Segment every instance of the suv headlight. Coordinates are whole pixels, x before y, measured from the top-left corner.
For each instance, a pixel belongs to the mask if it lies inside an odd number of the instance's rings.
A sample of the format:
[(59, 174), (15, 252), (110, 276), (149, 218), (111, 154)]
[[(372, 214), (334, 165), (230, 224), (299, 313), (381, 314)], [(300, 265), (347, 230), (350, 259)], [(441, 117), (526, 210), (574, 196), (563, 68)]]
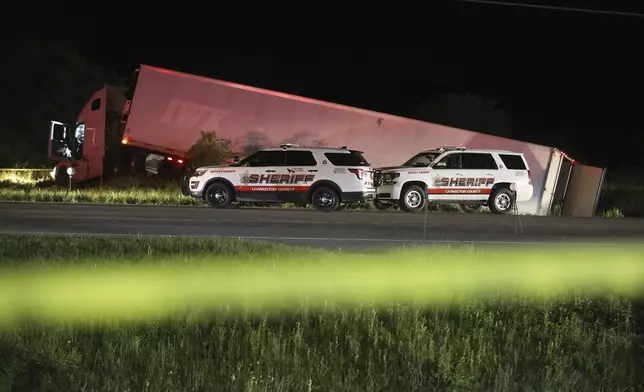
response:
[(199, 169), (194, 171), (191, 177), (199, 177), (206, 173), (208, 171), (204, 169)]
[(399, 177), (401, 173), (383, 173), (381, 176), (382, 184), (385, 185), (392, 185), (396, 183), (395, 179)]

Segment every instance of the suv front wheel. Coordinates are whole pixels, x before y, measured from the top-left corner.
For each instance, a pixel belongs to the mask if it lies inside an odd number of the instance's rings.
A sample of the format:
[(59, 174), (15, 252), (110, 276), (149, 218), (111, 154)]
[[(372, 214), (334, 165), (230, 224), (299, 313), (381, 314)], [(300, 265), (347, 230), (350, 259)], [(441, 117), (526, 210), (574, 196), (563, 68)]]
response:
[(329, 187), (323, 186), (318, 188), (313, 192), (311, 200), (313, 205), (314, 209), (324, 212), (331, 212), (337, 210), (340, 206), (340, 200), (337, 192), (333, 189)]
[(220, 182), (216, 182), (211, 184), (206, 188), (204, 198), (207, 203), (210, 207), (217, 208), (222, 208), (226, 207), (230, 205), (233, 197), (233, 193), (229, 186)]
[(401, 195), (399, 205), (400, 203), (400, 208), (407, 212), (415, 212), (420, 211), (424, 208), (427, 201), (427, 192), (423, 190), (420, 186), (416, 185), (411, 185), (406, 187), (405, 187)]
[(511, 212), (514, 206), (513, 201), (512, 193), (509, 189), (505, 188), (499, 188), (493, 191), (489, 200), (488, 205), (492, 213), (499, 214), (507, 214)]

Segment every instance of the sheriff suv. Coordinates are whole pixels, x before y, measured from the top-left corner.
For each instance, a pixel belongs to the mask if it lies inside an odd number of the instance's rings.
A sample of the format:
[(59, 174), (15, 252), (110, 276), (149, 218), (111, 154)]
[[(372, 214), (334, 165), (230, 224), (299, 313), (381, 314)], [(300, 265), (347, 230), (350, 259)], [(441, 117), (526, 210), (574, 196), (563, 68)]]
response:
[(514, 203), (532, 199), (533, 191), (531, 173), (526, 160), (522, 153), (501, 150), (469, 149), (462, 147), (442, 147), (437, 149), (429, 150), (418, 153), (400, 166), (378, 168), (374, 170), (374, 180), (376, 187), (376, 197), (374, 203), (378, 209), (387, 209), (397, 205), (406, 212), (414, 212), (424, 210), (426, 202), (440, 204), (457, 204), (462, 212), (476, 212), (486, 204), (494, 214), (506, 214), (513, 210)]
[(266, 148), (256, 152), (242, 160), (235, 156), (232, 164), (197, 168), (188, 179), (188, 186), (184, 187), (184, 194), (204, 200), (210, 206), (216, 208), (226, 207), (235, 202), (282, 203), (312, 204), (316, 210), (327, 212), (335, 211), (344, 207), (347, 203), (374, 199), (375, 189), (373, 183), (373, 172), (361, 151), (351, 150), (346, 148), (302, 147), (292, 144), (283, 144), (278, 147)]

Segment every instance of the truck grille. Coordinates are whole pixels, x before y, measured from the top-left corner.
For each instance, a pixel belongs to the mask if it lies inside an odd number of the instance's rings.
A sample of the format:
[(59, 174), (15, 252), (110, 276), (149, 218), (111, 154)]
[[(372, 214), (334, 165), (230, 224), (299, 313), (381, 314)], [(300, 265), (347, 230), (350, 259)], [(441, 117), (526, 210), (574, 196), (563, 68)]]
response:
[(373, 177), (374, 185), (377, 186), (381, 185), (381, 172), (379, 171), (374, 171), (373, 173)]

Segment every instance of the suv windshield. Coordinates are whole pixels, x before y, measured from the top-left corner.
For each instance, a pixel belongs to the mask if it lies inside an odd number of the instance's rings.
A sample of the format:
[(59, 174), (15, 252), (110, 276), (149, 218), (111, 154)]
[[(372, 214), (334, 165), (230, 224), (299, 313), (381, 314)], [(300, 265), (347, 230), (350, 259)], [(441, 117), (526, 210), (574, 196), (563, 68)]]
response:
[(423, 167), (427, 167), (439, 154), (436, 152), (423, 152), (417, 154), (405, 162), (404, 162), (402, 166)]

